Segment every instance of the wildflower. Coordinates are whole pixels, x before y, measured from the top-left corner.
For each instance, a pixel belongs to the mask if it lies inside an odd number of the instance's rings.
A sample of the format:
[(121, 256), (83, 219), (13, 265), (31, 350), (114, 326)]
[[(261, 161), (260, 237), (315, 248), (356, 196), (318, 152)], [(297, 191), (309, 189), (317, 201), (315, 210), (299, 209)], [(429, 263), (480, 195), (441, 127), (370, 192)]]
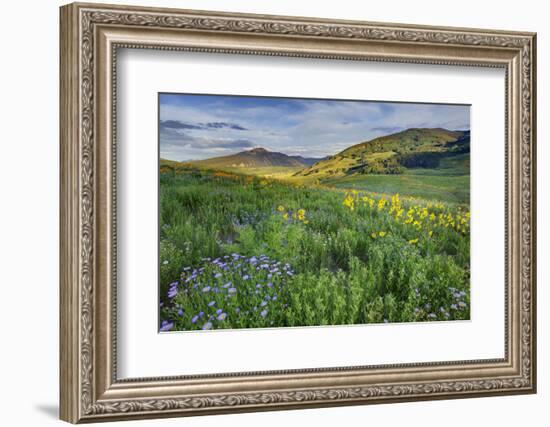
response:
[(384, 237), (387, 233), (384, 231), (380, 231), (379, 234), (380, 237)]
[(178, 315), (178, 316), (182, 317), (183, 315), (183, 309), (180, 308), (177, 313)]
[(173, 322), (163, 321), (161, 325), (160, 330), (161, 332), (165, 332), (169, 331), (173, 328), (174, 324)]
[(206, 322), (202, 327), (203, 330), (208, 330), (212, 329), (212, 325), (213, 326), (211, 322)]
[(217, 317), (218, 320), (222, 321), (226, 319), (227, 315), (225, 312), (221, 312), (223, 313), (220, 313)]
[(166, 265), (170, 263), (168, 262), (170, 261), (166, 260), (164, 262), (163, 260), (163, 265)]
[(373, 239), (376, 239), (377, 235), (374, 231), (373, 233), (372, 231), (371, 236)]
[(284, 206), (280, 205), (279, 205), (277, 209), (279, 212), (283, 212), (285, 210)]
[(228, 289), (228, 294), (231, 295), (235, 294), (237, 291), (237, 289), (233, 287)]
[(229, 288), (232, 284), (232, 282), (229, 282), (225, 284), (221, 287), (225, 288)]
[(263, 317), (264, 317), (266, 316), (268, 312), (267, 309), (263, 309), (265, 310), (261, 311), (260, 315)]
[(242, 280), (247, 280), (251, 277), (250, 276), (245, 274), (242, 278), (244, 279)]
[(285, 213), (283, 216), (284, 219), (287, 220), (288, 220), (289, 216), (288, 217), (288, 213)]
[(428, 233), (429, 237), (432, 237), (433, 233), (433, 230), (430, 230)]
[(343, 203), (343, 205), (347, 207), (352, 211), (354, 210), (354, 208), (355, 202), (353, 196), (350, 194), (348, 194), (344, 200)]
[(214, 279), (215, 277), (216, 279), (222, 277), (222, 274), (221, 273), (217, 273), (214, 275)]
[(205, 286), (207, 287), (202, 288), (202, 292), (204, 293), (208, 293), (211, 289), (211, 287), (209, 286)]
[(409, 240), (408, 243), (410, 244), (414, 244), (418, 243), (419, 239), (417, 238), (415, 239)]
[(214, 301), (210, 301), (208, 304), (209, 307), (211, 307), (215, 305), (217, 303)]
[(197, 321), (199, 317), (198, 315), (195, 315), (191, 320), (191, 321), (194, 325)]
[(221, 312), (223, 311), (221, 308), (217, 310), (216, 313), (217, 314), (223, 313)]
[(268, 303), (268, 302), (264, 300), (264, 301), (261, 302), (260, 306), (263, 307), (267, 305)]

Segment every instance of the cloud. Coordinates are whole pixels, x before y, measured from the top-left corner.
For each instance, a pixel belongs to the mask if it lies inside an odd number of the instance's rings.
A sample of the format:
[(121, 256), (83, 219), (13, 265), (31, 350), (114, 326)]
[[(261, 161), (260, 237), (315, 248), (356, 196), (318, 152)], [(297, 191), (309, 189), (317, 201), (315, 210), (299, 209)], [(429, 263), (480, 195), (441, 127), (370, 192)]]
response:
[(200, 126), (184, 123), (180, 121), (174, 120), (166, 120), (160, 122), (160, 128), (163, 129), (202, 129), (202, 127)]
[(208, 128), (213, 128), (217, 129), (228, 128), (236, 130), (244, 130), (242, 131), (249, 130), (237, 124), (232, 123), (218, 122), (212, 122), (210, 123), (206, 123), (204, 126)]
[(228, 128), (230, 129), (244, 131), (249, 130), (241, 125), (235, 123), (219, 122), (197, 123), (195, 124), (187, 123), (177, 120), (160, 120), (160, 129), (190, 129), (195, 130), (218, 129)]
[(376, 132), (393, 133), (398, 132), (404, 129), (403, 127), (399, 126), (377, 126), (379, 127), (374, 127), (370, 129), (374, 132)]

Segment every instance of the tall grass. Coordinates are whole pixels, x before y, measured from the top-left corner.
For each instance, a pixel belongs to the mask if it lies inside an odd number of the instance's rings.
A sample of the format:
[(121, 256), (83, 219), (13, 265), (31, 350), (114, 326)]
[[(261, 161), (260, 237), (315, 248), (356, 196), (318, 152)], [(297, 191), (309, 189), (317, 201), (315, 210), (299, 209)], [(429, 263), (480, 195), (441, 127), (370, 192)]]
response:
[(161, 330), (174, 330), (355, 324), (362, 323), (469, 319), (469, 214), (466, 206), (417, 200), (400, 200), (389, 196), (291, 185), (279, 181), (227, 173), (165, 168), (160, 179), (160, 274)]

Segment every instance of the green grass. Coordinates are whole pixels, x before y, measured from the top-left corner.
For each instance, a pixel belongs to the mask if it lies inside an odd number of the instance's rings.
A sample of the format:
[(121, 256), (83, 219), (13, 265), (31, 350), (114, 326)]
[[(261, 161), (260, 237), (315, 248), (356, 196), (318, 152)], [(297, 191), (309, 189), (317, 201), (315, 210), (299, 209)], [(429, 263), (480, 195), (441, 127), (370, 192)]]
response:
[(263, 177), (276, 178), (284, 178), (289, 177), (304, 168), (302, 167), (274, 166), (270, 166), (268, 167), (244, 168), (231, 167), (223, 168), (221, 170), (238, 174), (246, 173), (247, 175), (251, 175)]
[[(165, 330), (303, 326), (464, 319), (469, 319), (469, 232), (459, 220), (469, 208), (452, 202), (398, 201), (401, 212), (390, 212), (391, 200), (383, 201), (367, 192), (348, 193), (344, 190), (298, 185), (262, 178), (225, 173), (216, 173), (179, 167), (160, 174), (160, 274), (161, 318)], [(420, 182), (419, 177), (412, 175), (412, 182)], [(421, 183), (423, 188), (428, 188), (429, 181)]]
[(468, 204), (470, 196), (470, 181), (468, 175), (441, 175), (429, 172), (435, 170), (419, 169), (409, 169), (406, 173), (398, 175), (356, 175), (332, 180), (328, 179), (321, 182), (324, 184), (331, 185), (337, 188), (351, 188), (380, 193), (392, 194), (397, 193), (409, 196), (455, 203), (461, 203)]

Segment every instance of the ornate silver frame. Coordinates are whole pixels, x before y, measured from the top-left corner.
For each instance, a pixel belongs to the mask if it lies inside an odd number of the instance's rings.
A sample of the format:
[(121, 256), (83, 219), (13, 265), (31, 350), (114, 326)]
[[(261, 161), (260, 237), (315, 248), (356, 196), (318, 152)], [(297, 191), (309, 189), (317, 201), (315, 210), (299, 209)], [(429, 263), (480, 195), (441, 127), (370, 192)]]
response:
[[(536, 278), (535, 87), (536, 34), (530, 33), (359, 22), (91, 4), (73, 4), (61, 7), (61, 36), (60, 133), (61, 137), (60, 348), (61, 419), (74, 423), (83, 422), (327, 406), (528, 393), (536, 391), (535, 282)], [(506, 177), (506, 314), (505, 355), (504, 359), (264, 372), (169, 378), (116, 379), (116, 231), (115, 141), (116, 119), (116, 51), (120, 47), (360, 60), (499, 67), (506, 70)]]

